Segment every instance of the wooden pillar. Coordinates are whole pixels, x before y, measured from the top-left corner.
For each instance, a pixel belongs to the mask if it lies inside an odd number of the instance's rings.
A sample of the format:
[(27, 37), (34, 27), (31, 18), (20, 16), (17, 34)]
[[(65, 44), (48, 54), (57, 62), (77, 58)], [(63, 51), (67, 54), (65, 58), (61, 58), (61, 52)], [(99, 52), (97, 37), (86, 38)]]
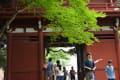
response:
[[(119, 51), (120, 47), (119, 36), (119, 34), (117, 30), (114, 30), (115, 39), (115, 43), (116, 53), (117, 59), (117, 63), (118, 67), (117, 65), (118, 69), (118, 74), (120, 74), (120, 49)], [(119, 78), (118, 80), (120, 80), (120, 75)]]
[(76, 45), (77, 56), (77, 60), (78, 72), (78, 79), (80, 80), (84, 80), (84, 69), (82, 65), (84, 60), (84, 59), (85, 45), (83, 44), (81, 45)]
[(39, 80), (44, 80), (44, 71), (43, 67), (44, 63), (44, 40), (43, 42), (44, 37), (43, 34), (42, 29), (40, 29), (39, 36), (39, 48), (38, 46), (39, 54), (39, 68), (40, 72), (39, 70), (40, 77), (39, 75)]
[(80, 69), (81, 69), (80, 65), (81, 63), (80, 58), (80, 54), (79, 45), (76, 45), (76, 49), (77, 57), (77, 62), (78, 74), (78, 79), (81, 80), (80, 77), (81, 79), (80, 74)]
[(8, 39), (7, 46), (8, 44), (7, 49), (7, 72), (6, 70), (7, 74), (7, 80), (11, 80), (11, 61), (12, 49), (12, 34), (10, 33), (8, 33)]

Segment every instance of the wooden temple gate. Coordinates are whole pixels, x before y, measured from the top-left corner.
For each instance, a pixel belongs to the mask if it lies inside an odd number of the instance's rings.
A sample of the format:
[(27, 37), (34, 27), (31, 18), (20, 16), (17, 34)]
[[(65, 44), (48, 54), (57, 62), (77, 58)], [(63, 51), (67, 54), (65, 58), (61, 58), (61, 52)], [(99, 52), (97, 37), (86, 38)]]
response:
[[(46, 37), (47, 32), (46, 30), (42, 30), (40, 25), (39, 24), (39, 19), (40, 21), (41, 17), (34, 16), (34, 11), (32, 14), (28, 12), (25, 11), (17, 16), (16, 20), (10, 25), (8, 36), (8, 45), (7, 64), (7, 80), (44, 80), (44, 71), (43, 66), (45, 58), (44, 53), (44, 45), (46, 41), (44, 39), (45, 35)], [(105, 12), (107, 15), (107, 17), (102, 19), (100, 18), (98, 18), (98, 24), (104, 27), (103, 28), (100, 32), (98, 32), (94, 33), (96, 37), (97, 37), (101, 40), (100, 41), (99, 43), (94, 43), (94, 44), (90, 46), (80, 45), (76, 45), (76, 48), (78, 52), (78, 57), (77, 55), (78, 60), (79, 78), (79, 80), (83, 80), (83, 73), (84, 71), (82, 67), (81, 66), (82, 63), (85, 58), (85, 53), (90, 52), (94, 53), (93, 54), (93, 57), (95, 60), (101, 58), (104, 60), (96, 64), (97, 68), (96, 73), (96, 80), (106, 80), (105, 71), (104, 71), (106, 64), (107, 66), (107, 61), (108, 59), (112, 59), (115, 67), (116, 77), (117, 79), (115, 80), (120, 80), (120, 50), (119, 52), (120, 46), (118, 33), (117, 29), (118, 30), (120, 22), (119, 20), (120, 16), (120, 10), (116, 10), (118, 6), (113, 6), (116, 5), (116, 0), (91, 0), (91, 1), (88, 6), (90, 9), (94, 9), (97, 11)], [(15, 4), (13, 3), (16, 1), (12, 0), (10, 1), (12, 1), (8, 8), (4, 4), (2, 11), (1, 9), (0, 14), (0, 20), (4, 21), (5, 20), (9, 19), (12, 13), (14, 13), (13, 9)], [(3, 1), (4, 2), (5, 1), (1, 0), (1, 6)], [(4, 0), (6, 1), (8, 0)]]
[[(7, 72), (8, 70), (7, 76), (8, 80), (44, 80), (45, 74), (44, 76), (44, 71), (43, 66), (45, 58), (44, 53), (45, 43), (46, 45), (47, 41), (48, 40), (44, 39), (49, 33), (44, 31), (45, 30), (40, 29), (36, 32), (25, 32), (24, 31), (28, 31), (27, 30), (28, 27), (23, 27), (23, 31), (24, 32), (25, 33), (16, 33), (13, 31), (12, 33), (8, 33), (8, 61), (7, 68), (8, 66)], [(81, 65), (83, 62), (85, 58), (85, 53), (90, 52), (92, 52), (94, 60), (101, 58), (104, 60), (99, 63), (95, 65), (97, 66), (96, 73), (96, 80), (106, 80), (105, 69), (106, 64), (107, 66), (107, 61), (108, 59), (112, 59), (114, 63), (116, 75), (116, 80), (119, 80), (119, 76), (120, 70), (119, 65), (120, 67), (119, 59), (120, 61), (119, 55), (120, 57), (119, 46), (119, 40), (118, 31), (111, 29), (109, 30), (107, 30), (99, 32), (94, 32), (95, 36), (99, 38), (100, 40), (100, 42), (94, 43), (94, 44), (90, 46), (82, 45), (73, 45), (76, 47), (77, 53), (78, 64), (78, 68), (79, 74), (78, 72), (79, 78), (79, 80), (83, 80), (84, 74), (83, 76), (84, 70)], [(17, 27), (14, 27), (13, 30), (17, 30)], [(34, 26), (32, 27), (29, 28), (33, 28), (35, 31)], [(26, 30), (24, 30), (25, 28)], [(70, 46), (69, 44), (68, 46)]]

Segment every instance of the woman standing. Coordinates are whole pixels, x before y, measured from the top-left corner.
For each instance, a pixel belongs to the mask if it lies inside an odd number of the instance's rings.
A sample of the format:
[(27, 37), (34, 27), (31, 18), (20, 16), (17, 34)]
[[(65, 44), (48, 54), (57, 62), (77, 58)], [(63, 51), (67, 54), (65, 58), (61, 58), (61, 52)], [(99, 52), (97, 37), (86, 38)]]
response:
[(64, 73), (61, 66), (59, 66), (59, 68), (57, 72), (57, 80), (64, 80)]
[(58, 70), (59, 72), (59, 67), (61, 66), (60, 61), (61, 60), (57, 60), (55, 65), (54, 66), (55, 73), (54, 74), (54, 80), (57, 80)]

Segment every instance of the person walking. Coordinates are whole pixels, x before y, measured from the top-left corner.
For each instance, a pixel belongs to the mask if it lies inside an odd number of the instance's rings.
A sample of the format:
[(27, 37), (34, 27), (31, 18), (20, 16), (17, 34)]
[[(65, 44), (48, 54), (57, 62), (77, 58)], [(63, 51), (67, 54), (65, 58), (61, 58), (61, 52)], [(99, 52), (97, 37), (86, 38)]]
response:
[(87, 59), (84, 61), (85, 75), (85, 80), (95, 80), (95, 72), (94, 72), (96, 68), (95, 64), (92, 58), (92, 53), (88, 53), (87, 55)]
[(75, 80), (75, 71), (72, 65), (70, 72), (70, 74), (71, 80)]
[(46, 71), (46, 80), (52, 80), (52, 78), (54, 71), (54, 66), (52, 62), (52, 58), (49, 58), (49, 61), (47, 63), (48, 65)]
[(108, 65), (106, 67), (106, 69), (105, 69), (108, 80), (115, 80), (115, 76), (114, 67), (112, 63), (112, 60), (108, 60)]
[(54, 64), (54, 79), (52, 80), (57, 80), (56, 75), (57, 77), (57, 64)]
[(64, 80), (66, 80), (67, 79), (67, 75), (68, 73), (66, 69), (66, 67), (63, 67), (64, 76)]
[(64, 80), (64, 73), (62, 69), (61, 65), (59, 65), (59, 68), (57, 72), (57, 80)]
[(57, 80), (57, 76), (59, 68), (60, 66), (61, 68), (60, 60), (57, 60), (55, 65), (54, 66), (55, 72), (54, 76), (54, 80)]

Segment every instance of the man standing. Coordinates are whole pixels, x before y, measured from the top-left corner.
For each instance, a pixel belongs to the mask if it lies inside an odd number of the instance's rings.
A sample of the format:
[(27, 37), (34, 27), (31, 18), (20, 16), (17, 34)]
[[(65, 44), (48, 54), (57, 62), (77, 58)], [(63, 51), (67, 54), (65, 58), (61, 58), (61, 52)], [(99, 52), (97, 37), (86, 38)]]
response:
[(95, 80), (95, 72), (94, 72), (96, 68), (95, 64), (92, 58), (92, 53), (88, 53), (87, 55), (87, 59), (84, 61), (85, 75), (85, 79), (88, 80)]
[(64, 76), (64, 80), (67, 80), (67, 76), (68, 72), (67, 73), (66, 67), (63, 67)]
[(70, 72), (71, 80), (75, 80), (75, 71), (72, 65)]
[(54, 66), (52, 62), (52, 58), (49, 58), (49, 60), (47, 64), (48, 64), (48, 66), (46, 70), (46, 80), (52, 80), (52, 78), (54, 71)]
[(114, 67), (112, 64), (112, 60), (108, 60), (108, 65), (106, 67), (105, 72), (106, 70), (108, 80), (115, 80), (115, 76)]

